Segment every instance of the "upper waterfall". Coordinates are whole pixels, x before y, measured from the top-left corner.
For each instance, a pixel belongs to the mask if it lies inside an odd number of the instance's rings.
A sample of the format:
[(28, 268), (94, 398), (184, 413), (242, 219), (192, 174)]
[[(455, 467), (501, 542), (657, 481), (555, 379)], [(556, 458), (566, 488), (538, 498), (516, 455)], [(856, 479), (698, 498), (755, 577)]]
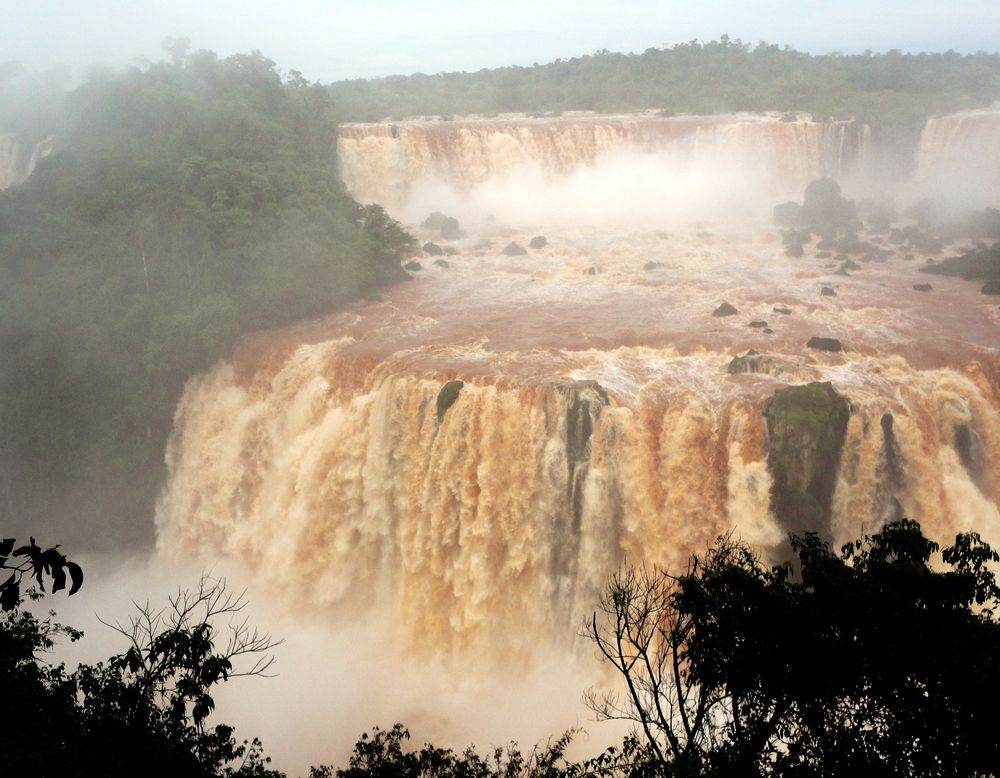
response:
[(976, 207), (1000, 204), (1000, 106), (989, 109), (964, 111), (948, 115), (931, 117), (927, 122), (921, 136), (917, 154), (915, 179), (921, 189), (936, 195), (948, 195), (964, 205)]
[[(425, 120), (371, 124), (348, 124), (341, 126), (337, 147), (341, 175), (349, 191), (359, 200), (377, 202), (397, 212), (430, 188), (439, 199), (443, 188), (460, 202), (485, 198), (484, 207), (494, 209), (508, 205), (508, 201), (582, 177), (582, 187), (592, 192), (595, 185), (603, 186), (615, 200), (618, 190), (658, 196), (671, 188), (684, 198), (703, 200), (747, 193), (749, 199), (798, 193), (812, 178), (843, 175), (861, 155), (865, 134), (863, 126), (853, 121), (818, 121), (806, 116), (736, 114), (712, 116), (660, 116), (648, 114), (615, 116), (574, 115), (540, 118), (510, 115), (497, 118), (467, 118), (453, 121)], [(485, 186), (504, 187), (504, 197), (483, 198)], [(607, 172), (598, 181), (592, 177), (595, 167)], [(558, 195), (565, 200), (565, 187)]]

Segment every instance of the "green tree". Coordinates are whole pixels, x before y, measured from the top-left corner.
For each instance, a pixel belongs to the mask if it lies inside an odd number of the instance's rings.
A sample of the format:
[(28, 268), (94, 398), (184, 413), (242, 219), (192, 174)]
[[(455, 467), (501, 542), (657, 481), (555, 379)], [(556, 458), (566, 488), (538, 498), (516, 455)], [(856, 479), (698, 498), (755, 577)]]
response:
[[(43, 620), (24, 607), (22, 598), (0, 616), (0, 719), (4, 722), (0, 736), (0, 772), (6, 775), (69, 775), (111, 778), (140, 775), (245, 778), (281, 778), (281, 773), (271, 770), (258, 740), (239, 743), (229, 725), (206, 723), (214, 707), (212, 688), (234, 676), (264, 674), (270, 665), (271, 638), (252, 630), (239, 617), (245, 605), (243, 597), (229, 593), (223, 580), (202, 579), (197, 592), (179, 592), (163, 610), (155, 611), (146, 605), (126, 625), (115, 628), (128, 639), (128, 650), (96, 665), (82, 665), (73, 672), (45, 661), (44, 655), (61, 636), (78, 641), (83, 633), (55, 622), (52, 612)], [(222, 646), (217, 645), (218, 620), (236, 617)], [(38, 564), (54, 569), (41, 551)], [(35, 600), (42, 595), (33, 590), (27, 595)]]
[(1000, 738), (989, 722), (1000, 688), (1000, 628), (992, 612), (1000, 595), (991, 567), (1000, 557), (975, 534), (962, 534), (941, 555), (944, 571), (929, 565), (939, 546), (925, 538), (915, 522), (902, 520), (835, 553), (814, 534), (793, 539), (796, 565), (765, 566), (746, 546), (726, 537), (681, 575), (625, 568), (614, 580), (591, 627), (591, 636), (624, 678), (625, 695), (590, 697), (600, 716), (635, 720), (665, 774), (824, 776), (951, 776), (994, 775), (1000, 767)]

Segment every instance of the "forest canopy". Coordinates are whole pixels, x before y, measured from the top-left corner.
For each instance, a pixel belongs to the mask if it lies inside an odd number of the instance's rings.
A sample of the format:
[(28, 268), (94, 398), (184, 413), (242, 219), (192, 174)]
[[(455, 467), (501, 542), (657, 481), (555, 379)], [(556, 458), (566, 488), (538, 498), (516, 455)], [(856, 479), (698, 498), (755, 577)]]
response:
[(959, 54), (955, 52), (910, 54), (894, 50), (883, 53), (813, 55), (761, 41), (757, 46), (723, 35), (718, 41), (693, 41), (665, 48), (650, 48), (641, 53), (615, 53), (604, 49), (589, 55), (525, 67), (515, 66), (477, 71), (350, 80), (331, 84), (329, 90), (344, 121), (376, 121), (426, 115), (442, 116), (512, 112), (541, 113), (583, 110), (605, 113), (656, 110), (666, 113), (708, 114), (744, 111), (799, 111), (864, 121), (889, 144), (902, 139), (912, 146), (928, 116), (968, 108), (985, 107), (1000, 99), (1000, 55), (993, 53)]
[(325, 90), (296, 79), (283, 81), (273, 62), (257, 52), (222, 59), (207, 51), (188, 53), (181, 47), (171, 61), (97, 76), (67, 96), (59, 117), (58, 148), (23, 185), (0, 193), (0, 327), (5, 363), (0, 382), (0, 426), (5, 444), (0, 456), (0, 485), (6, 493), (4, 523), (17, 530), (50, 519), (62, 525), (67, 539), (81, 541), (88, 527), (113, 526), (119, 542), (146, 540), (174, 409), (185, 381), (224, 355), (240, 334), (324, 313), (399, 275), (399, 257), (410, 249), (413, 239), (377, 206), (361, 206), (346, 194), (336, 172), (334, 104)]

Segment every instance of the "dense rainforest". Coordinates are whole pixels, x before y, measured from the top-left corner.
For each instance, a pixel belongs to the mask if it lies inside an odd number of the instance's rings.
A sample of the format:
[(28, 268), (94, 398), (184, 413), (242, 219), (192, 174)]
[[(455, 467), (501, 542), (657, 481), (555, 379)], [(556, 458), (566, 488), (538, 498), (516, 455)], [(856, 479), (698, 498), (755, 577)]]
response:
[(717, 41), (696, 41), (629, 54), (601, 50), (590, 55), (526, 67), (515, 66), (467, 72), (414, 75), (344, 81), (330, 85), (330, 91), (345, 121), (374, 121), (425, 115), (493, 115), (504, 112), (546, 113), (586, 109), (604, 113), (655, 110), (667, 113), (709, 114), (740, 111), (802, 111), (841, 118), (855, 117), (870, 125), (884, 148), (891, 149), (901, 144), (912, 150), (928, 115), (985, 106), (1000, 99), (1000, 55), (993, 53), (959, 54), (955, 52), (910, 54), (900, 52), (814, 55), (763, 42), (755, 46), (724, 35)]
[(206, 50), (190, 54), (180, 48), (171, 61), (96, 76), (64, 98), (58, 114), (58, 148), (23, 185), (0, 193), (0, 330), (5, 367), (0, 375), (0, 509), (5, 527), (59, 526), (67, 541), (94, 543), (93, 529), (117, 543), (149, 542), (152, 530), (151, 515), (174, 409), (186, 379), (224, 355), (240, 334), (324, 313), (399, 275), (399, 257), (412, 246), (412, 238), (377, 206), (363, 207), (346, 195), (336, 172), (334, 107), (326, 90), (294, 77), (284, 82), (271, 61), (257, 53), (221, 59)]

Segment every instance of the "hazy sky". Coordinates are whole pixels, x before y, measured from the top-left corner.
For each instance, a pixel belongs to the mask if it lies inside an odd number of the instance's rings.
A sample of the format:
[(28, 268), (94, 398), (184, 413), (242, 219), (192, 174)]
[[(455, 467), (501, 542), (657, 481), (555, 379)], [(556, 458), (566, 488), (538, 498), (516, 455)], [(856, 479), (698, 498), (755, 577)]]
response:
[(120, 65), (138, 57), (159, 59), (164, 36), (188, 36), (196, 48), (210, 48), (223, 55), (259, 48), (285, 70), (300, 69), (308, 79), (324, 81), (398, 73), (437, 72), (549, 61), (606, 48), (616, 51), (637, 51), (694, 39), (712, 40), (724, 33), (750, 41), (765, 40), (816, 53), (891, 49), (969, 52), (1000, 49), (1000, 0), (625, 0), (355, 0), (157, 0), (0, 0), (4, 30), (0, 40), (0, 61), (17, 60), (37, 69), (65, 62), (79, 75), (89, 63)]

